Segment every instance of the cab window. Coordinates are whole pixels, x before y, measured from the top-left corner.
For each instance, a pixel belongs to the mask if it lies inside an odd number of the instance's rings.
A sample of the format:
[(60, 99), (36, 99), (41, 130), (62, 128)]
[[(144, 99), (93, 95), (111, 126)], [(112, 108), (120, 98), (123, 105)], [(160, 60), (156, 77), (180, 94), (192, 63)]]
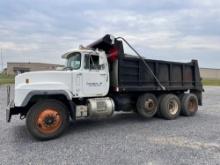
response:
[(84, 62), (85, 60), (84, 65), (85, 63), (84, 68), (87, 69), (96, 70), (100, 70), (101, 68), (99, 64), (99, 56), (97, 55), (90, 55), (86, 54), (85, 57), (85, 58)]
[(81, 66), (81, 54), (79, 52), (75, 52), (71, 54), (67, 60), (67, 65), (66, 63), (67, 67), (68, 67), (74, 70), (76, 70), (80, 68)]

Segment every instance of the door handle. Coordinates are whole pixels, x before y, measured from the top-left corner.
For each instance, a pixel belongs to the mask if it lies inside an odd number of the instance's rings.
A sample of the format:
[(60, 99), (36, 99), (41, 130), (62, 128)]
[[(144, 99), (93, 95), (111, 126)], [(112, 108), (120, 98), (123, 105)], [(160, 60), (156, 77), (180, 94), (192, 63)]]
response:
[(82, 74), (83, 73), (78, 73), (77, 76), (81, 76)]
[(108, 74), (99, 74), (102, 76), (106, 76)]

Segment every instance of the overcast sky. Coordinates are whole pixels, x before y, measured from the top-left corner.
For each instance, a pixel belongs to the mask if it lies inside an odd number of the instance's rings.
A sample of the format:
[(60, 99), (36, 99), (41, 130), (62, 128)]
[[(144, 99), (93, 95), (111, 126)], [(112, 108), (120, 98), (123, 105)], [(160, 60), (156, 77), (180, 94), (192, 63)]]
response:
[(126, 38), (129, 42), (137, 48), (141, 54), (147, 58), (156, 59), (180, 61), (186, 62), (192, 59), (198, 59), (201, 67), (209, 67), (220, 68), (220, 0), (186, 0), (182, 1), (174, 0), (103, 0), (59, 0), (0, 0), (0, 47), (2, 50), (4, 65), (9, 61), (41, 62), (52, 63), (63, 63), (60, 56), (67, 51), (76, 48), (81, 44), (86, 45), (107, 33)]

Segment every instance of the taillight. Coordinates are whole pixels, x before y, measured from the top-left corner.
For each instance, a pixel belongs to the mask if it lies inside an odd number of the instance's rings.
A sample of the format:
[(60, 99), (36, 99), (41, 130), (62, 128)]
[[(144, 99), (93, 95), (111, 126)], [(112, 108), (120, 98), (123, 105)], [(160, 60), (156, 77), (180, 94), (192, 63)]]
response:
[(118, 57), (118, 50), (115, 48), (111, 48), (109, 51), (108, 58), (111, 62), (115, 61)]

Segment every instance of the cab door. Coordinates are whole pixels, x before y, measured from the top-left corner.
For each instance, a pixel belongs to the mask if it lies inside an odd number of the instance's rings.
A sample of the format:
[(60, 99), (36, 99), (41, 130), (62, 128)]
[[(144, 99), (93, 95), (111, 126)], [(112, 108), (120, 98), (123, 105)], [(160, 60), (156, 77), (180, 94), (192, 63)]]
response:
[(103, 61), (99, 58), (101, 57), (98, 55), (85, 54), (84, 59), (84, 69), (82, 73), (82, 83), (83, 87), (82, 89), (84, 97), (89, 97), (104, 96), (108, 93), (109, 87), (109, 79), (108, 66), (107, 68), (106, 64), (100, 64), (100, 61)]

